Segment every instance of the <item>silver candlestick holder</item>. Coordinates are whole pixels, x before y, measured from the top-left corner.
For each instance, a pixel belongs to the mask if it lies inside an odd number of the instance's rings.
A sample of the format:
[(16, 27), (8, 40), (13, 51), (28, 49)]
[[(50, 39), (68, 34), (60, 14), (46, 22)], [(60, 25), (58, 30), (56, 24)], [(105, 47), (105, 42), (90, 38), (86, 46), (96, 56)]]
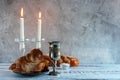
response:
[(40, 40), (35, 39), (37, 38), (28, 39), (28, 38), (24, 40), (20, 40), (19, 38), (15, 38), (15, 42), (19, 43), (19, 50), (20, 52), (24, 57), (25, 53), (26, 50), (24, 49), (26, 48), (25, 45), (26, 42), (32, 42), (36, 43), (36, 48), (42, 49), (41, 48), (41, 42), (46, 40), (43, 38)]

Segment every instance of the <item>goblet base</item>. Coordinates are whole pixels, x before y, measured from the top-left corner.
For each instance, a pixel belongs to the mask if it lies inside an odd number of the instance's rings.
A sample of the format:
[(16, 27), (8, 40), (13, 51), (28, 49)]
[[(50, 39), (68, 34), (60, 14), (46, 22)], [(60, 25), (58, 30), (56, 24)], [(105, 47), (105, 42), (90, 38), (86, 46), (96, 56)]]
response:
[(53, 71), (48, 74), (50, 75), (55, 76), (59, 76), (57, 75), (61, 73)]

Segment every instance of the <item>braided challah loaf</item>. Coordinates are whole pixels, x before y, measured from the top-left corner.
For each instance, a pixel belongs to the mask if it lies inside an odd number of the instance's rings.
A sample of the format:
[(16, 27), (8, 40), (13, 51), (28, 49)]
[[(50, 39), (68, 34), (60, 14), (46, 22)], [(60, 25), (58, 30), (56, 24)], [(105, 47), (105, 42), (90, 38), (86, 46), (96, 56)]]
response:
[(33, 49), (31, 52), (26, 55), (19, 58), (9, 67), (9, 69), (15, 72), (28, 73), (34, 72), (38, 72), (47, 71), (48, 70), (48, 66), (49, 62), (48, 60), (44, 59), (43, 54), (39, 49)]
[(78, 59), (70, 56), (65, 56), (61, 55), (61, 57), (57, 62), (57, 66), (60, 66), (61, 63), (66, 63), (70, 64), (71, 67), (75, 67), (79, 65), (79, 63)]
[[(41, 72), (48, 71), (48, 67), (53, 65), (53, 62), (48, 55), (43, 55), (42, 51), (41, 51), (38, 49), (33, 49), (33, 50), (24, 56), (21, 57), (16, 60), (16, 61), (8, 68), (14, 72), (28, 73), (37, 72)], [(79, 63), (78, 59), (73, 57), (67, 56), (65, 56), (61, 55), (61, 57), (57, 62), (57, 66), (60, 66), (61, 63), (66, 63), (70, 64), (71, 68), (72, 67), (74, 66), (74, 67), (79, 65)]]

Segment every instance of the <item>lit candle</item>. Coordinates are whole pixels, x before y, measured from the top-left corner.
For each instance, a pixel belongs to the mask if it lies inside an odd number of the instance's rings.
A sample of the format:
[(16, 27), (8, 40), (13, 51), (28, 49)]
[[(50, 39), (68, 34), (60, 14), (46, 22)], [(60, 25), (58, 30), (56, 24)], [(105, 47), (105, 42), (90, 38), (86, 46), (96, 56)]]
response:
[(23, 8), (21, 8), (21, 12), (20, 23), (20, 41), (24, 41), (24, 23), (23, 12)]
[(41, 27), (42, 23), (41, 16), (41, 12), (39, 12), (38, 24), (38, 28), (37, 41), (38, 41), (36, 46), (37, 48), (41, 48)]

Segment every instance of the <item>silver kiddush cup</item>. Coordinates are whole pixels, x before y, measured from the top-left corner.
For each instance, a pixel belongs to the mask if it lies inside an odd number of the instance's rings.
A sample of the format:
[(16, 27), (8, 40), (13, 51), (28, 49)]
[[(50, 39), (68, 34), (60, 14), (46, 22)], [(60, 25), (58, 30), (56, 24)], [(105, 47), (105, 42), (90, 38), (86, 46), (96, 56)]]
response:
[(49, 56), (51, 59), (52, 61), (53, 59), (53, 71), (48, 74), (51, 75), (56, 76), (60, 73), (56, 72), (55, 68), (56, 66), (56, 61), (60, 59), (60, 41), (51, 41), (53, 42), (49, 42)]

